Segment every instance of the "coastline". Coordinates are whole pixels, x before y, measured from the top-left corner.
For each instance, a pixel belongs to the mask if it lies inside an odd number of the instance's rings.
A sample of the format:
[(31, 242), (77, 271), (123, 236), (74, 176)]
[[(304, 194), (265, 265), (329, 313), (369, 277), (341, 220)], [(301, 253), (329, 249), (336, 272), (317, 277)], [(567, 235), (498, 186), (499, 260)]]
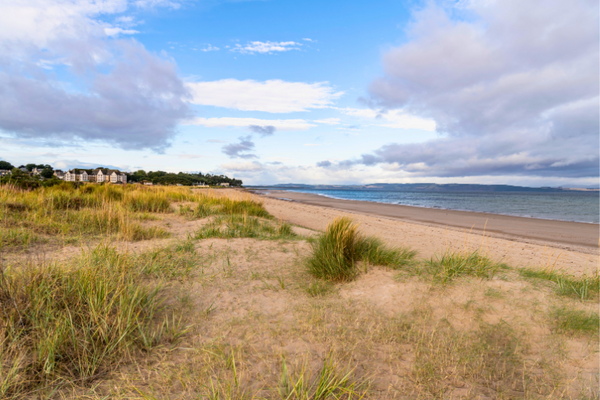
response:
[(308, 205), (327, 208), (350, 213), (393, 220), (415, 225), (422, 225), (481, 235), (518, 242), (529, 243), (588, 254), (598, 255), (599, 224), (540, 219), (465, 211), (438, 209), (362, 201), (337, 199), (320, 195), (296, 192), (271, 190), (261, 191), (252, 191), (264, 198), (276, 199), (280, 201), (295, 202)]

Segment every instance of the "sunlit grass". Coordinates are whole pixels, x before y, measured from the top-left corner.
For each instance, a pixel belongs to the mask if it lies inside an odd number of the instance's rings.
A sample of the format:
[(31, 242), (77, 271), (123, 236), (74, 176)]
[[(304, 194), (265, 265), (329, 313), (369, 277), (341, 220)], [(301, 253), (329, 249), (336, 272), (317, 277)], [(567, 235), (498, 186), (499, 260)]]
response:
[(362, 261), (370, 264), (387, 266), (396, 269), (409, 264), (417, 253), (403, 248), (389, 248), (378, 238), (365, 236), (359, 233), (357, 224), (347, 217), (342, 217), (336, 219), (329, 224), (325, 232), (312, 241), (312, 252), (306, 263), (309, 273), (318, 278), (334, 281), (348, 281), (354, 279), (358, 273), (357, 262)]
[(532, 278), (550, 281), (556, 284), (555, 288), (558, 293), (565, 296), (577, 298), (583, 300), (598, 298), (600, 287), (600, 278), (598, 274), (576, 277), (569, 274), (547, 269), (543, 270), (539, 270), (527, 268), (519, 269), (520, 275), (527, 278)]
[(29, 191), (21, 190), (8, 185), (0, 186), (0, 246), (6, 249), (15, 249), (26, 248), (37, 242), (59, 240), (63, 243), (74, 243), (92, 239), (110, 238), (133, 241), (167, 237), (168, 233), (164, 229), (155, 227), (148, 228), (132, 221), (155, 220), (158, 213), (169, 213), (177, 211), (172, 203), (185, 202), (194, 206), (179, 207), (179, 213), (192, 218), (202, 218), (213, 215), (239, 215), (243, 214), (265, 218), (272, 218), (260, 203), (247, 194), (228, 190), (228, 195), (213, 191), (195, 191), (189, 188), (173, 187), (146, 187), (139, 185), (88, 184), (76, 186), (66, 182), (49, 188), (41, 188)]
[[(144, 276), (149, 273), (148, 266), (158, 264), (157, 260), (150, 256), (145, 262), (137, 257), (118, 253), (112, 247), (100, 246), (67, 263), (55, 263), (47, 265), (22, 265), (4, 270), (0, 276), (0, 305), (3, 311), (0, 315), (0, 398), (16, 396), (36, 387), (58, 381), (87, 379), (111, 370), (115, 366), (130, 358), (135, 352), (146, 351), (163, 342), (176, 340), (183, 332), (177, 320), (162, 307), (160, 283), (149, 286), (144, 283)], [(180, 270), (179, 261), (161, 258), (161, 265), (175, 265), (170, 267), (162, 266), (160, 270)]]

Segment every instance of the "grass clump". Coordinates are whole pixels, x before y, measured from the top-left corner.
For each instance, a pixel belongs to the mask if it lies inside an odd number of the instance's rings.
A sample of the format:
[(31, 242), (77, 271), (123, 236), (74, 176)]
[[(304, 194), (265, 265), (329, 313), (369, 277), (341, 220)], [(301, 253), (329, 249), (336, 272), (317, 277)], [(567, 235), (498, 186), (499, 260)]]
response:
[(597, 336), (599, 334), (600, 320), (599, 315), (594, 312), (589, 312), (563, 307), (561, 308), (556, 308), (550, 312), (550, 318), (556, 332), (571, 334), (588, 334)]
[(443, 283), (447, 283), (458, 277), (468, 276), (491, 279), (498, 271), (509, 268), (506, 264), (495, 262), (485, 256), (481, 255), (478, 251), (471, 252), (461, 251), (453, 251), (449, 250), (440, 256), (433, 258), (426, 263), (426, 271), (433, 275), (434, 279)]
[(541, 270), (525, 268), (519, 270), (520, 275), (527, 278), (532, 278), (550, 281), (555, 283), (557, 293), (564, 296), (577, 298), (581, 300), (586, 300), (598, 298), (600, 287), (600, 277), (597, 273), (590, 276), (586, 275), (581, 277), (576, 277), (572, 275), (551, 270)]
[(459, 331), (446, 321), (441, 321), (434, 326), (428, 327), (409, 319), (402, 321), (399, 333), (403, 341), (411, 343), (415, 351), (411, 377), (418, 391), (428, 398), (450, 398), (456, 383), (469, 387), (469, 394), (474, 398), (484, 397), (491, 398), (526, 398), (543, 394), (549, 395), (554, 389), (553, 382), (547, 377), (538, 377), (537, 373), (526, 367), (527, 349), (520, 334), (503, 321), (495, 324), (480, 323), (478, 329), (468, 332)]
[(324, 233), (312, 241), (312, 253), (306, 262), (309, 273), (315, 277), (332, 281), (348, 281), (354, 279), (358, 272), (356, 263), (362, 261), (375, 265), (381, 265), (396, 268), (409, 264), (414, 257), (416, 253), (402, 248), (387, 248), (379, 238), (362, 236), (358, 231), (358, 225), (352, 222), (351, 218), (341, 217), (331, 222)]
[(314, 281), (309, 284), (304, 288), (307, 294), (312, 297), (321, 297), (326, 295), (333, 291), (333, 287), (332, 284), (326, 281)]
[(270, 239), (292, 239), (297, 237), (292, 230), (290, 225), (284, 222), (280, 222), (276, 223), (272, 221), (245, 215), (231, 215), (227, 216), (218, 216), (208, 224), (202, 227), (195, 235), (195, 239), (220, 238), (228, 239), (233, 238), (247, 238)]
[(345, 368), (329, 354), (325, 360), (321, 369), (313, 373), (305, 362), (297, 372), (290, 372), (285, 359), (283, 358), (281, 374), (277, 391), (281, 400), (294, 400), (357, 399), (361, 399), (366, 396), (368, 388), (368, 382), (364, 381), (359, 381), (354, 378), (354, 370), (347, 367)]
[(0, 315), (0, 398), (16, 397), (29, 390), (66, 381), (91, 379), (108, 371), (137, 352), (148, 350), (167, 339), (166, 332), (171, 331), (171, 340), (178, 336), (178, 324), (162, 311), (160, 285), (151, 288), (143, 284), (141, 272), (131, 256), (117, 254), (114, 249), (104, 246), (100, 246), (68, 264), (33, 265), (5, 270), (0, 277), (0, 306), (3, 311)]

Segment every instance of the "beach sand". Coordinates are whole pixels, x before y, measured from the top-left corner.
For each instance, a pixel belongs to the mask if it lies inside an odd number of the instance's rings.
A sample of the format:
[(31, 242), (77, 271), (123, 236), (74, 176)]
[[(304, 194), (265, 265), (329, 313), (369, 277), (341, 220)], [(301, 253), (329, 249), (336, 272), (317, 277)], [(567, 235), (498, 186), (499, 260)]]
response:
[(328, 222), (338, 216), (347, 215), (359, 222), (364, 233), (378, 235), (392, 245), (409, 247), (418, 251), (421, 257), (429, 258), (442, 253), (449, 248), (459, 249), (465, 247), (474, 250), (481, 248), (483, 252), (495, 260), (505, 262), (516, 267), (555, 268), (579, 275), (594, 273), (599, 267), (598, 255), (599, 225), (573, 222), (547, 220), (471, 212), (423, 208), (361, 201), (342, 200), (311, 194), (286, 191), (254, 191), (260, 194), (268, 211), (278, 218), (313, 230), (324, 230)]

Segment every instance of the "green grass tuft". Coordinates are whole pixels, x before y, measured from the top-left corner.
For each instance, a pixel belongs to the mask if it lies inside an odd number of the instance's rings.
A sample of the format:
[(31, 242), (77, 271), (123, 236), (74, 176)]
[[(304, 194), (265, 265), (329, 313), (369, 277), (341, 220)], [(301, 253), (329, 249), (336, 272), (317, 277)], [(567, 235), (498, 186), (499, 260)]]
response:
[(195, 235), (195, 239), (220, 238), (228, 239), (233, 238), (247, 238), (270, 239), (292, 239), (296, 238), (289, 224), (282, 222), (276, 223), (272, 221), (245, 215), (230, 215), (228, 216), (220, 216), (201, 228)]
[(572, 309), (564, 307), (562, 308), (556, 308), (550, 312), (550, 318), (555, 330), (560, 333), (579, 333), (595, 335), (597, 336), (599, 332), (600, 320), (598, 313)]
[(433, 275), (434, 279), (443, 283), (447, 283), (458, 277), (467, 276), (471, 276), (490, 279), (499, 271), (503, 269), (508, 269), (508, 265), (501, 263), (497, 263), (482, 255), (477, 251), (470, 253), (458, 251), (452, 251), (448, 250), (442, 255), (432, 259), (427, 262), (426, 267), (427, 272)]
[(598, 274), (589, 276), (577, 277), (569, 274), (553, 271), (524, 268), (519, 270), (520, 275), (524, 277), (546, 280), (556, 283), (556, 291), (561, 295), (569, 297), (574, 297), (583, 300), (598, 298), (600, 287), (600, 278)]
[(58, 381), (85, 380), (112, 370), (136, 351), (148, 350), (165, 340), (167, 336), (174, 340), (181, 334), (180, 323), (165, 313), (160, 294), (162, 286), (156, 285), (151, 288), (143, 284), (142, 273), (135, 257), (118, 254), (112, 247), (100, 246), (67, 264), (31, 265), (2, 271), (0, 278), (0, 305), (3, 311), (0, 315), (0, 398), (16, 397), (26, 391)]
[(354, 224), (350, 218), (344, 217), (336, 219), (329, 224), (325, 232), (312, 241), (312, 253), (306, 262), (309, 273), (318, 278), (334, 281), (348, 281), (354, 279), (358, 272), (356, 263), (362, 261), (376, 265), (382, 265), (397, 269), (410, 263), (416, 252), (400, 248), (387, 248), (380, 239), (373, 237), (365, 237), (358, 232), (358, 225)]

